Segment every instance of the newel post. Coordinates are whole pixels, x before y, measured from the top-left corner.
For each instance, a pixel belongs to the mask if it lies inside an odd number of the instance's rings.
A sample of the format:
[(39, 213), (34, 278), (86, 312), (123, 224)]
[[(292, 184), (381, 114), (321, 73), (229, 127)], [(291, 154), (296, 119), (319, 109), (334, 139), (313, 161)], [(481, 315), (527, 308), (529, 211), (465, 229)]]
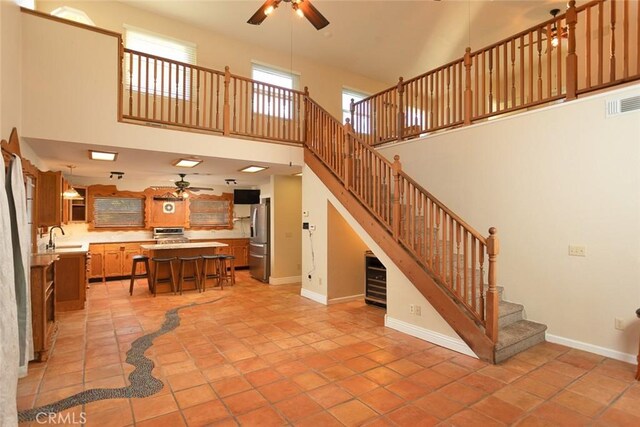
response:
[(399, 80), (397, 85), (398, 99), (397, 127), (397, 132), (398, 136), (397, 137), (398, 141), (401, 141), (403, 136), (404, 120), (404, 88), (403, 77), (399, 77)]
[(465, 51), (464, 59), (465, 73), (465, 88), (464, 97), (465, 101), (464, 108), (464, 125), (471, 125), (472, 107), (472, 101), (471, 78), (471, 69), (472, 65), (471, 52), (471, 48), (467, 47)]
[(401, 203), (400, 175), (401, 169), (402, 171), (400, 160), (399, 162), (400, 156), (395, 154), (394, 161), (392, 165), (392, 171), (394, 178), (393, 206), (392, 209), (392, 231), (394, 239), (398, 242), (400, 234), (401, 214), (401, 208), (400, 201)]
[(353, 144), (352, 140), (353, 128), (349, 118), (345, 119), (344, 132), (344, 184), (345, 188), (349, 189), (351, 185), (351, 179), (353, 172)]
[(309, 90), (306, 85), (304, 88), (304, 97), (303, 101), (304, 107), (304, 119), (303, 128), (304, 142), (306, 146), (311, 147), (311, 138), (310, 109), (309, 94)]
[(489, 230), (490, 234), (486, 241), (489, 264), (488, 279), (488, 287), (486, 301), (486, 334), (493, 343), (497, 343), (498, 337), (498, 307), (499, 301), (497, 289), (497, 256), (499, 253), (499, 240), (497, 236), (497, 229), (492, 226)]
[(230, 114), (229, 89), (231, 78), (230, 70), (229, 66), (225, 66), (224, 87), (224, 93), (223, 116), (223, 135), (228, 136), (230, 133)]
[(574, 100), (577, 96), (577, 87), (578, 73), (577, 68), (578, 64), (578, 60), (576, 52), (576, 40), (575, 29), (577, 22), (577, 13), (575, 4), (575, 0), (570, 0), (566, 15), (566, 21), (568, 28), (568, 48), (566, 62), (566, 70), (567, 74), (566, 79), (566, 100)]
[[(351, 128), (353, 131), (354, 127), (355, 121), (354, 122), (355, 112), (355, 103), (353, 97), (350, 102), (350, 118)], [(362, 124), (362, 122), (359, 127), (361, 128)]]

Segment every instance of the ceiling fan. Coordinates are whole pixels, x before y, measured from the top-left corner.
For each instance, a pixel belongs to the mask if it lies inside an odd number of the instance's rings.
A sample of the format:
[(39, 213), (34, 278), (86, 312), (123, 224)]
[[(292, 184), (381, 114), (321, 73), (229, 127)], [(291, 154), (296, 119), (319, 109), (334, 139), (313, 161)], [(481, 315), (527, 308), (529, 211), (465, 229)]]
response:
[(185, 181), (186, 174), (180, 172), (180, 180), (174, 182), (175, 187), (163, 186), (152, 187), (155, 189), (172, 189), (174, 190), (173, 194), (178, 197), (183, 197), (183, 193), (187, 190), (195, 192), (199, 191), (204, 190), (212, 191), (214, 189), (210, 187), (194, 187), (190, 186), (190, 182)]
[(247, 22), (248, 24), (259, 25), (278, 7), (281, 2), (290, 3), (295, 12), (301, 17), (306, 17), (317, 30), (319, 30), (329, 25), (329, 21), (313, 6), (309, 0), (267, 0), (254, 14)]

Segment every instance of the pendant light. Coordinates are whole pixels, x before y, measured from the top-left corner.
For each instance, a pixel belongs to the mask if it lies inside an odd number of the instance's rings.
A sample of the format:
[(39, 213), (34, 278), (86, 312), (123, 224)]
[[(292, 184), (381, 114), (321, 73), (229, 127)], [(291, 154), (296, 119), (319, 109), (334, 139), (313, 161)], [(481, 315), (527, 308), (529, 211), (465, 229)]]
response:
[[(84, 200), (84, 196), (83, 198), (72, 186), (70, 188), (63, 192), (63, 198), (69, 200)], [(73, 168), (77, 167), (73, 165), (67, 165), (67, 166), (70, 170), (70, 176), (72, 176), (73, 172)]]

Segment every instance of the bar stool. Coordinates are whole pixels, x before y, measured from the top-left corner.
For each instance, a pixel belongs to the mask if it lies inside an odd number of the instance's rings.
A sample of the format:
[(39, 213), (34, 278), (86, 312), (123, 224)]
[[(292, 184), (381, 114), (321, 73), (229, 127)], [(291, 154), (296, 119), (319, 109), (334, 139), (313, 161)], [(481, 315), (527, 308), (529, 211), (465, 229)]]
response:
[[(222, 283), (220, 279), (221, 265), (221, 261), (222, 255), (202, 255), (201, 257), (203, 260), (202, 266), (201, 287), (201, 291), (204, 292), (206, 288), (206, 279), (217, 279), (218, 285), (223, 289)], [(210, 266), (213, 268), (213, 274), (207, 274), (209, 265)], [(211, 263), (209, 264), (209, 260)]]
[[(220, 262), (220, 286), (222, 286), (222, 282), (226, 281), (232, 285), (236, 284), (235, 283), (235, 256), (231, 255), (221, 255)], [(229, 267), (229, 271), (227, 271), (227, 266)]]
[[(151, 288), (151, 281), (149, 275), (150, 271), (149, 262), (149, 257), (144, 255), (136, 255), (132, 257), (133, 262), (132, 267), (130, 285), (129, 291), (131, 296), (132, 295), (135, 279), (146, 278), (148, 283), (149, 288)], [(144, 267), (144, 273), (136, 274), (137, 268), (139, 263), (142, 263)]]
[[(152, 289), (154, 297), (156, 296), (157, 292), (157, 284), (161, 282), (169, 282), (171, 286), (171, 291), (175, 293), (176, 291), (176, 285), (174, 272), (173, 267), (173, 262), (177, 259), (176, 257), (164, 258), (157, 258), (155, 257), (151, 259), (154, 263), (153, 276), (153, 285)], [(169, 277), (167, 278), (159, 279), (158, 274), (158, 268), (160, 264), (168, 264), (169, 268)]]
[[(201, 286), (200, 285), (200, 274), (198, 262), (201, 257), (199, 256), (195, 256), (191, 257), (179, 257), (178, 260), (180, 261), (179, 274), (179, 278), (178, 289), (181, 296), (183, 289), (183, 284), (185, 280), (194, 280), (196, 288), (200, 293)], [(185, 265), (189, 263), (193, 263), (194, 272), (192, 276), (184, 276)]]

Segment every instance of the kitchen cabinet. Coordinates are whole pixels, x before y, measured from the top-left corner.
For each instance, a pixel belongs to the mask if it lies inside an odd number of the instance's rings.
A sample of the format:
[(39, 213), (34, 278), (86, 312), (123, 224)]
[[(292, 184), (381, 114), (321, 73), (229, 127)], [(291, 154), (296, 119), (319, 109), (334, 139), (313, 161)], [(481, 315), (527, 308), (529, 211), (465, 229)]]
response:
[(103, 245), (104, 249), (103, 256), (104, 269), (103, 274), (104, 278), (113, 277), (130, 276), (133, 262), (133, 256), (143, 254), (139, 243), (109, 243)]
[(59, 259), (56, 263), (55, 273), (56, 293), (55, 291), (56, 310), (62, 311), (80, 310), (84, 308), (86, 299), (87, 273), (87, 253), (65, 253), (59, 255)]
[(56, 330), (55, 271), (57, 255), (36, 255), (31, 258), (30, 278), (33, 340), (35, 361), (44, 362), (48, 359), (50, 349), (53, 345)]
[(68, 221), (68, 201), (63, 199), (62, 194), (65, 189), (68, 185), (62, 176), (62, 172), (50, 172), (39, 172), (38, 177), (37, 193), (38, 201), (37, 205), (38, 209), (37, 222), (38, 227), (48, 227), (56, 225), (60, 225)]
[(104, 279), (104, 244), (91, 244), (89, 247), (89, 251), (91, 255), (91, 263), (89, 275), (91, 279), (97, 278)]
[[(86, 222), (86, 188), (82, 187), (74, 187), (77, 192), (84, 198), (76, 200), (74, 199), (67, 201), (68, 205), (68, 218), (69, 222)], [(63, 204), (66, 202), (63, 198)]]
[(231, 255), (235, 256), (235, 267), (248, 267), (249, 263), (249, 238), (237, 238), (235, 239), (216, 239), (214, 240), (226, 244), (230, 246), (219, 248), (218, 253)]

